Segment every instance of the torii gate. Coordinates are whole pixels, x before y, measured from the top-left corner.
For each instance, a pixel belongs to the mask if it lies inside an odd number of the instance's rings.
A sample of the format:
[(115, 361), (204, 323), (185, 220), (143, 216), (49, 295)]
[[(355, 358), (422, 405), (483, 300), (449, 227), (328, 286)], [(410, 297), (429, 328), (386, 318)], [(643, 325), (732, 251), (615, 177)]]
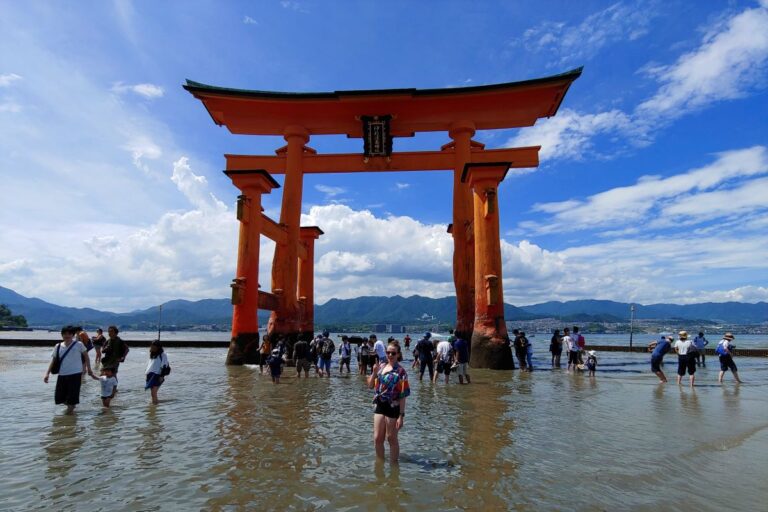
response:
[[(471, 138), (477, 130), (504, 129), (531, 126), (540, 118), (554, 116), (572, 82), (581, 75), (582, 67), (559, 75), (523, 81), (461, 88), (360, 90), (317, 93), (292, 93), (234, 89), (206, 85), (188, 80), (184, 88), (203, 103), (215, 123), (235, 134), (283, 136), (288, 144), (276, 150), (276, 156), (226, 155), (226, 173), (243, 193), (238, 200), (238, 218), (241, 222), (237, 271), (233, 286), (234, 310), (232, 336), (227, 362), (234, 365), (255, 361), (258, 342), (257, 308), (272, 310), (267, 330), (272, 338), (283, 337), (291, 348), (298, 338), (311, 338), (313, 331), (313, 243), (323, 232), (317, 227), (300, 228), (303, 175), (309, 173), (367, 172), (453, 170), (453, 220), (448, 229), (454, 240), (453, 270), (457, 301), (456, 335), (471, 340), (471, 365), (476, 368), (513, 369), (504, 315), (497, 189), (509, 168), (537, 167), (540, 146), (489, 150)], [(362, 154), (319, 154), (307, 145), (312, 135), (340, 134), (365, 140)], [(452, 140), (438, 151), (392, 152), (393, 137), (409, 137), (424, 131), (446, 131)], [(258, 252), (261, 233), (277, 242), (272, 269), (271, 294), (258, 290)], [(279, 225), (261, 213), (261, 195), (277, 187), (272, 174), (285, 174)]]

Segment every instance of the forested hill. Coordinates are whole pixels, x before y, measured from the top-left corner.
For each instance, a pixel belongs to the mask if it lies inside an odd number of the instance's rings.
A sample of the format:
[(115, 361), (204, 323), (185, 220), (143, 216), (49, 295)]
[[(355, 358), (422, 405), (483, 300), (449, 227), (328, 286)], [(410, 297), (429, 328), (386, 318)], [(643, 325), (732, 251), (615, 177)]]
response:
[[(431, 298), (415, 295), (408, 297), (367, 296), (350, 299), (333, 299), (315, 307), (315, 321), (318, 326), (329, 325), (392, 323), (410, 325), (442, 323), (449, 324), (455, 321), (456, 297)], [(5, 304), (14, 314), (24, 316), (30, 326), (59, 326), (70, 323), (102, 326), (112, 324), (138, 326), (142, 328), (156, 328), (159, 310), (157, 306), (126, 313), (116, 313), (88, 308), (74, 308), (56, 305), (37, 298), (28, 298), (0, 285), (0, 304)], [(699, 320), (735, 324), (758, 324), (768, 322), (768, 303), (762, 302), (756, 304), (734, 302), (681, 305), (667, 304), (636, 305), (635, 319), (670, 319)], [(549, 302), (520, 307), (505, 304), (505, 318), (511, 321), (550, 317), (576, 320), (581, 317), (594, 321), (628, 321), (630, 314), (630, 304), (603, 300), (580, 300), (564, 302)], [(162, 322), (164, 326), (216, 325), (223, 328), (231, 323), (232, 307), (228, 299), (207, 299), (198, 301), (176, 300), (163, 303)], [(263, 326), (269, 312), (260, 310), (259, 315)]]

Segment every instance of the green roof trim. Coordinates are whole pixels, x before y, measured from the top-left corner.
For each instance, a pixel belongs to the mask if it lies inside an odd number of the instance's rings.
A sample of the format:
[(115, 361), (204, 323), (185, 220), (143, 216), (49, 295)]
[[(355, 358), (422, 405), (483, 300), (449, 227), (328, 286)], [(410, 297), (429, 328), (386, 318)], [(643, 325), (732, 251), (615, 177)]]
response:
[(287, 92), (252, 90), (222, 87), (209, 85), (187, 79), (183, 88), (192, 93), (208, 93), (229, 96), (282, 99), (334, 99), (344, 96), (401, 95), (423, 96), (434, 95), (448, 95), (490, 91), (527, 86), (544, 85), (565, 80), (573, 81), (581, 76), (584, 66), (559, 74), (545, 77), (513, 82), (464, 87), (420, 89), (412, 88), (368, 90), (352, 90), (328, 92)]

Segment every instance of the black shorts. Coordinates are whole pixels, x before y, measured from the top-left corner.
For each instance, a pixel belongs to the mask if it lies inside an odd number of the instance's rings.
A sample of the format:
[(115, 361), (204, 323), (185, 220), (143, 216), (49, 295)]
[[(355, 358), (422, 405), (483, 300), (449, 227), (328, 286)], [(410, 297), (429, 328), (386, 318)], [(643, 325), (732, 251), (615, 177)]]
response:
[(58, 375), (55, 390), (55, 403), (58, 404), (74, 405), (79, 404), (79, 398), (82, 379), (82, 373), (76, 373), (78, 374), (64, 375)]
[(653, 357), (652, 355), (651, 362), (651, 370), (654, 372), (660, 372), (661, 370), (661, 364), (663, 360), (663, 356), (659, 357)]
[(721, 370), (724, 372), (730, 369), (730, 370), (734, 372), (738, 371), (737, 367), (733, 360), (731, 355), (720, 355), (719, 359)]
[(577, 351), (569, 351), (569, 355), (568, 364), (579, 364), (579, 352)]
[(678, 365), (677, 374), (680, 376), (684, 376), (687, 369), (688, 375), (694, 375), (696, 370), (696, 364), (695, 357), (690, 356), (688, 353), (684, 355), (678, 355)]
[(437, 372), (438, 374), (443, 373), (446, 375), (450, 375), (451, 371), (451, 367), (452, 363), (448, 362), (438, 361), (437, 368)]
[(400, 408), (399, 404), (396, 406), (392, 406), (389, 402), (385, 402), (377, 401), (375, 409), (373, 414), (381, 414), (389, 418), (397, 419), (400, 414)]

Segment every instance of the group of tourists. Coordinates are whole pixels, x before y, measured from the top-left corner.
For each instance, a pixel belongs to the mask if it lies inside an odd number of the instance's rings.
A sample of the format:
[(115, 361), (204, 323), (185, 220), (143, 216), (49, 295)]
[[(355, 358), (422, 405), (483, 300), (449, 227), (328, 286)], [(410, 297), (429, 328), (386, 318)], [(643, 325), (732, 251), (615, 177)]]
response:
[[(65, 404), (67, 414), (72, 414), (80, 399), (81, 384), (86, 375), (100, 382), (100, 396), (104, 407), (108, 409), (117, 392), (118, 382), (117, 377), (120, 365), (124, 362), (130, 350), (127, 344), (118, 336), (119, 330), (115, 325), (108, 328), (108, 338), (104, 338), (102, 329), (97, 329), (95, 336), (89, 337), (82, 327), (69, 325), (61, 329), (61, 342), (56, 344), (51, 354), (51, 360), (42, 380), (47, 384), (51, 374), (57, 375), (54, 397), (56, 405)], [(149, 352), (149, 359), (145, 373), (145, 389), (151, 390), (152, 404), (159, 404), (158, 391), (165, 378), (171, 372), (167, 357), (159, 341), (152, 341)], [(90, 350), (95, 350), (94, 368), (100, 370), (98, 377), (93, 371), (89, 354)]]
[[(666, 383), (667, 379), (661, 367), (665, 355), (673, 349), (678, 354), (677, 381), (679, 386), (684, 376), (688, 373), (690, 386), (694, 386), (697, 365), (705, 366), (705, 348), (708, 343), (701, 331), (695, 339), (691, 340), (687, 331), (679, 331), (677, 341), (671, 336), (661, 335), (659, 340), (649, 344), (649, 351), (651, 351), (651, 368), (662, 383)], [(732, 333), (726, 332), (714, 352), (719, 356), (720, 370), (717, 381), (721, 384), (726, 373), (729, 369), (737, 382), (741, 383), (738, 373), (738, 369), (733, 359), (735, 345), (733, 343), (735, 337)]]
[[(595, 350), (586, 350), (586, 341), (583, 335), (579, 333), (579, 326), (573, 326), (572, 330), (566, 326), (562, 331), (562, 335), (560, 330), (555, 330), (550, 340), (549, 351), (551, 354), (551, 364), (552, 368), (561, 368), (561, 358), (563, 350), (567, 350), (568, 361), (567, 364), (567, 370), (571, 371), (582, 370), (587, 371), (590, 376), (594, 376), (597, 368), (597, 356)], [(530, 355), (527, 363), (530, 365)], [(531, 352), (530, 345), (527, 351)]]

